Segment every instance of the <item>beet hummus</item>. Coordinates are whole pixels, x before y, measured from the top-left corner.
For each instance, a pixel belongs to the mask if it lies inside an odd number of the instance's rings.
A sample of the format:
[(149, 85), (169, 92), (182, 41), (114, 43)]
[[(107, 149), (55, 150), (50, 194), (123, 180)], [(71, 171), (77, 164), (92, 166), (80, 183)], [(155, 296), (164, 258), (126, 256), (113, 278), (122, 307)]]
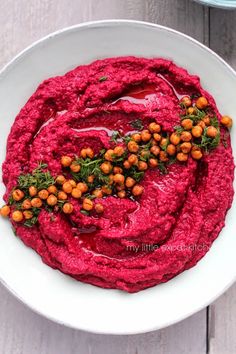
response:
[[(56, 180), (57, 176), (67, 176), (61, 162), (62, 157), (74, 158), (81, 156), (81, 151), (88, 148), (92, 151), (91, 162), (97, 163), (95, 157), (112, 150), (116, 141), (121, 149), (131, 136), (145, 129), (142, 137), (152, 154), (152, 161), (141, 155), (138, 167), (142, 174), (137, 173), (128, 179), (131, 187), (134, 178), (139, 178), (138, 188), (124, 191), (118, 181), (117, 193), (94, 194), (85, 206), (74, 191), (73, 197), (69, 190), (67, 208), (60, 212), (54, 207), (58, 196), (51, 187), (50, 211), (47, 207), (40, 209), (25, 202), (25, 217), (37, 208), (37, 221), (29, 227), (23, 222), (17, 222), (9, 215), (17, 235), (28, 246), (34, 249), (46, 264), (80, 281), (106, 288), (113, 288), (134, 292), (165, 282), (187, 269), (193, 267), (206, 253), (224, 226), (226, 213), (232, 204), (234, 168), (229, 132), (223, 121), (212, 96), (201, 87), (199, 77), (190, 75), (186, 70), (165, 59), (150, 59), (131, 57), (122, 57), (95, 61), (89, 65), (80, 66), (64, 75), (44, 80), (22, 109), (16, 118), (8, 138), (6, 159), (3, 165), (3, 180), (6, 186), (5, 202), (8, 202), (20, 176), (27, 175), (30, 182), (32, 170), (40, 177), (43, 170), (45, 180)], [(127, 166), (117, 167), (117, 178), (126, 178), (122, 169), (129, 169), (130, 160), (135, 161), (136, 152), (129, 148), (126, 162)], [(162, 143), (158, 142), (158, 133), (152, 135), (147, 131), (151, 123), (161, 126), (164, 136)], [(196, 104), (198, 97), (205, 99), (207, 108)], [(41, 205), (46, 197), (40, 192)], [(41, 169), (37, 170), (38, 164), (43, 162)], [(87, 184), (92, 185), (94, 175)], [(110, 163), (114, 169), (111, 153)], [(174, 131), (178, 141), (174, 142)], [(188, 146), (191, 151), (187, 156)]]

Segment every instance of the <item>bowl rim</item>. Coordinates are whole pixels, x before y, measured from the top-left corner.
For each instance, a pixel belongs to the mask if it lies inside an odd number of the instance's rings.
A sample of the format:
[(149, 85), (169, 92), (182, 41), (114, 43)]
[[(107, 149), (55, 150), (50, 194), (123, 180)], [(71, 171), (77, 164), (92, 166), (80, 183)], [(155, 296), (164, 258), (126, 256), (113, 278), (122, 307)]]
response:
[[(236, 72), (229, 64), (210, 48), (190, 36), (171, 28), (161, 25), (145, 21), (118, 19), (109, 19), (103, 20), (90, 21), (68, 26), (53, 32), (35, 41), (17, 54), (6, 64), (2, 68), (0, 71), (0, 79), (7, 75), (8, 71), (14, 65), (28, 53), (32, 51), (37, 46), (46, 41), (54, 40), (52, 39), (65, 33), (69, 33), (79, 29), (94, 28), (103, 26), (103, 27), (111, 25), (122, 26), (122, 24), (133, 26), (139, 26), (157, 28), (157, 29), (171, 33), (184, 38), (192, 42), (203, 50), (208, 52), (216, 58), (218, 62), (222, 64), (236, 77)], [(53, 316), (49, 315), (45, 312), (36, 308), (32, 305), (25, 302), (23, 298), (0, 276), (0, 283), (18, 300), (25, 306), (34, 312), (53, 322), (72, 329), (98, 334), (117, 335), (132, 335), (136, 334), (147, 333), (168, 327), (177, 323), (187, 318), (203, 309), (213, 302), (225, 292), (229, 287), (233, 285), (236, 280), (236, 272), (235, 276), (226, 284), (224, 288), (213, 297), (207, 301), (195, 307), (190, 311), (181, 315), (173, 320), (157, 326), (147, 328), (148, 326), (137, 332), (137, 330), (131, 331), (112, 331), (92, 330), (84, 326), (80, 327), (71, 324), (66, 321), (61, 320)]]
[(232, 3), (228, 0), (193, 0), (196, 2), (206, 6), (211, 7), (228, 10), (232, 10), (236, 9), (236, 1), (233, 2), (235, 3)]

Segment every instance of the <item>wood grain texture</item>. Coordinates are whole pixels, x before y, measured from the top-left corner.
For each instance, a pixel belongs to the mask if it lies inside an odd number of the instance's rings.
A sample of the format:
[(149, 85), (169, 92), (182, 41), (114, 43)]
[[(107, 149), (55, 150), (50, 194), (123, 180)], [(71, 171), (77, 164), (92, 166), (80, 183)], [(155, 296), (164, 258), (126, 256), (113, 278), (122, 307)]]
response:
[[(189, 0), (43, 0), (1, 0), (0, 5), (0, 67), (16, 54), (34, 41), (51, 32), (67, 26), (86, 21), (99, 19), (120, 18), (142, 20), (153, 22), (168, 26), (181, 31), (212, 47), (227, 60), (236, 65), (235, 22), (235, 13), (216, 10), (210, 10)], [(207, 318), (205, 309), (186, 320), (163, 330), (141, 335), (131, 336), (103, 336), (72, 330), (53, 323), (34, 313), (19, 302), (0, 285), (0, 353), (11, 354), (103, 354), (206, 354), (207, 332)], [(236, 353), (236, 346), (234, 337), (236, 326), (236, 306), (232, 298), (236, 293), (236, 285), (215, 303), (209, 310), (209, 354), (230, 354)], [(234, 31), (230, 31), (234, 25)]]

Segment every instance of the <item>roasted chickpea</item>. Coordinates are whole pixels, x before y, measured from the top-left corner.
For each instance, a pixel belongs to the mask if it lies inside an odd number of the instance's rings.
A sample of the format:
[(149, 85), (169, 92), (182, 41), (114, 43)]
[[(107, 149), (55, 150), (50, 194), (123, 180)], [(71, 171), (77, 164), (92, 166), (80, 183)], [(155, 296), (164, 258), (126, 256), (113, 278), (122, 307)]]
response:
[(218, 132), (217, 128), (216, 128), (213, 126), (209, 126), (206, 131), (206, 135), (211, 138), (215, 138), (217, 136)]
[(159, 133), (161, 130), (161, 126), (155, 122), (153, 122), (149, 124), (148, 128), (151, 133)]
[(30, 209), (32, 207), (31, 202), (31, 200), (29, 199), (25, 199), (22, 204), (22, 209)]
[(160, 161), (165, 162), (169, 161), (169, 159), (167, 154), (168, 153), (164, 151), (160, 151), (159, 157)]
[(153, 136), (154, 140), (158, 142), (160, 142), (162, 138), (160, 134), (156, 133), (154, 133)]
[(143, 157), (144, 159), (148, 159), (150, 156), (150, 151), (149, 150), (143, 149), (140, 154), (142, 158)]
[(221, 119), (221, 124), (229, 129), (231, 128), (233, 123), (232, 118), (226, 115), (224, 116), (222, 116)]
[(70, 182), (68, 181), (67, 181), (63, 184), (62, 188), (65, 193), (70, 194), (71, 193), (73, 188)]
[(54, 185), (52, 185), (47, 188), (49, 189), (47, 189), (50, 194), (57, 194), (58, 190), (56, 186)]
[(75, 173), (78, 173), (80, 171), (81, 167), (76, 161), (73, 161), (71, 165), (70, 166), (70, 170)]
[(75, 188), (77, 184), (75, 180), (71, 179), (68, 180), (68, 182), (73, 186), (71, 187)]
[(114, 174), (111, 174), (107, 177), (109, 177), (109, 185), (112, 185), (114, 181)]
[(207, 115), (202, 119), (206, 126), (209, 126), (211, 123), (210, 117)]
[(86, 193), (88, 191), (88, 187), (86, 183), (82, 182), (79, 182), (76, 187), (77, 188), (83, 193)]
[(8, 205), (4, 205), (0, 210), (0, 215), (4, 217), (6, 217), (10, 214), (10, 210), (11, 211), (9, 206)]
[(125, 182), (125, 186), (128, 188), (130, 188), (134, 186), (136, 182), (135, 179), (134, 179), (131, 177), (127, 177)]
[(102, 204), (98, 203), (96, 204), (95, 205), (95, 211), (99, 214), (103, 213), (104, 212), (104, 208)]
[(130, 163), (128, 160), (125, 160), (123, 163), (124, 168), (126, 169), (130, 169), (131, 168), (131, 164)]
[(90, 175), (89, 177), (88, 175), (87, 182), (89, 183), (93, 183), (95, 178), (95, 176), (94, 175)]
[(148, 166), (146, 162), (142, 161), (139, 161), (138, 164), (138, 169), (139, 171), (143, 171), (147, 170)]
[(92, 150), (89, 146), (86, 150), (87, 158), (88, 156), (91, 160), (94, 156), (94, 153), (93, 148)]
[(170, 136), (170, 142), (174, 145), (178, 145), (180, 142), (180, 137), (178, 133), (172, 133)]
[(192, 145), (190, 142), (185, 142), (181, 144), (180, 147), (181, 151), (185, 154), (187, 154), (191, 151)]
[(120, 174), (115, 174), (113, 178), (114, 183), (120, 184), (124, 184), (125, 179), (124, 175)]
[(126, 193), (123, 189), (121, 192), (120, 190), (117, 194), (119, 198), (125, 198), (126, 197)]
[(157, 146), (158, 144), (156, 140), (152, 139), (151, 140), (151, 146)]
[(38, 208), (42, 207), (42, 205), (43, 203), (41, 199), (37, 197), (36, 197), (32, 199), (31, 202), (32, 207), (34, 207)]
[(82, 205), (83, 209), (87, 211), (91, 211), (93, 209), (94, 205), (94, 204), (92, 200), (88, 198), (85, 198), (83, 201)]
[(141, 142), (142, 138), (141, 140), (141, 134), (137, 133), (134, 133), (131, 137), (131, 139), (135, 141), (137, 143)]
[(182, 141), (187, 142), (191, 140), (192, 138), (192, 134), (190, 132), (186, 131), (182, 132), (180, 137)]
[(143, 193), (144, 189), (143, 186), (142, 186), (138, 184), (136, 184), (132, 189), (132, 194), (135, 196), (139, 196)]
[(112, 188), (109, 186), (106, 185), (102, 186), (102, 192), (107, 195), (111, 195), (112, 193)]
[(166, 148), (168, 143), (168, 139), (163, 137), (160, 142), (160, 147), (162, 148)]
[(48, 196), (47, 200), (47, 204), (51, 206), (55, 206), (56, 205), (58, 200), (56, 196), (52, 194)]
[(185, 96), (181, 98), (181, 102), (184, 106), (188, 108), (189, 107), (192, 105), (192, 101), (189, 96)]
[(169, 144), (166, 149), (167, 154), (171, 156), (174, 156), (176, 152), (176, 146), (173, 144)]
[(203, 131), (202, 127), (197, 125), (198, 126), (195, 126), (193, 127), (191, 132), (194, 137), (198, 138), (202, 136)]
[(186, 130), (191, 130), (193, 126), (193, 121), (190, 119), (183, 119), (181, 123), (181, 126)]
[(196, 100), (196, 107), (199, 109), (205, 109), (208, 105), (208, 100), (206, 99), (207, 98), (202, 96), (200, 97)]
[(73, 211), (73, 205), (70, 203), (65, 203), (62, 208), (63, 212), (66, 214), (71, 214)]
[(116, 146), (114, 149), (114, 154), (118, 156), (119, 157), (123, 155), (124, 153), (124, 148), (121, 146)]
[(22, 221), (24, 217), (23, 218), (23, 213), (21, 211), (17, 210), (13, 212), (12, 215), (12, 220), (16, 222), (20, 222)]
[(148, 142), (151, 138), (152, 136), (148, 130), (145, 130), (141, 131), (141, 138), (143, 142)]
[(127, 146), (129, 151), (133, 153), (134, 153), (138, 152), (139, 148), (138, 144), (134, 141), (130, 140), (132, 141), (129, 141)]
[(150, 151), (153, 155), (158, 156), (160, 152), (160, 147), (158, 146), (152, 146), (150, 149)]
[(121, 173), (123, 173), (123, 169), (121, 167), (115, 166), (113, 169), (114, 174), (119, 173), (123, 174)]
[(192, 158), (196, 160), (200, 160), (201, 159), (203, 155), (201, 149), (197, 147), (193, 147), (191, 153)]
[(114, 150), (110, 149), (108, 149), (104, 155), (104, 158), (108, 161), (113, 161), (114, 157)]
[(206, 125), (203, 120), (200, 120), (197, 124), (197, 126), (200, 126), (204, 131), (204, 129)]
[(188, 160), (188, 154), (187, 154), (180, 152), (179, 152), (176, 157), (178, 161), (184, 162)]
[(77, 199), (81, 198), (82, 194), (82, 192), (77, 188), (73, 188), (71, 194), (73, 198)]
[(58, 198), (58, 200), (67, 200), (67, 194), (65, 192), (61, 191), (59, 191), (57, 196)]
[(32, 197), (36, 196), (38, 192), (36, 187), (34, 186), (30, 186), (29, 189), (29, 193), (31, 197)]
[(62, 156), (61, 159), (61, 165), (64, 167), (68, 167), (70, 166), (72, 162), (72, 158), (68, 156)]
[(102, 198), (103, 197), (103, 193), (101, 189), (99, 188), (97, 189), (96, 189), (91, 193), (97, 198)]
[(49, 192), (45, 189), (41, 190), (38, 192), (38, 197), (43, 200), (46, 200), (48, 198), (49, 194)]
[(57, 184), (62, 185), (66, 182), (66, 178), (62, 175), (58, 175), (60, 176), (57, 176), (55, 181), (56, 181)]
[(196, 112), (196, 111), (195, 107), (190, 107), (187, 109), (187, 113), (190, 115), (194, 115)]
[(105, 174), (109, 174), (112, 170), (112, 166), (110, 162), (108, 161), (104, 162), (100, 165), (100, 167), (101, 171)]
[(27, 220), (31, 219), (33, 216), (33, 212), (29, 210), (24, 210), (26, 211), (23, 211), (24, 218)]
[(129, 163), (132, 165), (137, 165), (138, 161), (138, 159), (137, 155), (133, 154), (131, 154), (128, 158)]
[(23, 199), (24, 197), (24, 192), (19, 189), (15, 189), (12, 193), (12, 198), (13, 196), (14, 201), (19, 201)]
[(149, 162), (149, 166), (152, 168), (156, 168), (158, 165), (158, 160), (154, 158), (150, 158)]

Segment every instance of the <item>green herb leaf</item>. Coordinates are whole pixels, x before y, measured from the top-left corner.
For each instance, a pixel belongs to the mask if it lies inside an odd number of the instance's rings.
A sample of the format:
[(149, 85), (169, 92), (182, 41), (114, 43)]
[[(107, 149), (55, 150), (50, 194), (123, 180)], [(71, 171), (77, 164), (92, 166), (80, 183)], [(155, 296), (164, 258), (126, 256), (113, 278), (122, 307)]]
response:
[(137, 119), (133, 121), (129, 124), (133, 127), (133, 128), (138, 130), (142, 130), (143, 128), (144, 127), (141, 119)]
[(103, 76), (99, 78), (99, 81), (102, 82), (107, 80), (108, 79), (107, 76)]
[(88, 216), (89, 214), (89, 212), (85, 210), (81, 209), (80, 212), (85, 215)]

